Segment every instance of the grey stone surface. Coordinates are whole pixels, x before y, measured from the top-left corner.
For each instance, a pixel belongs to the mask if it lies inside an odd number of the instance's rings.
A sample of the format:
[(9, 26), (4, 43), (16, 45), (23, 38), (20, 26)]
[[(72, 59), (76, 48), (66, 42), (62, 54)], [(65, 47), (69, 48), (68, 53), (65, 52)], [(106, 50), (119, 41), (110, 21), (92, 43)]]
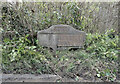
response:
[(80, 31), (68, 25), (54, 25), (49, 28), (44, 30), (38, 31), (37, 36), (38, 42), (40, 45), (52, 48), (53, 50), (64, 49), (69, 48), (67, 47), (75, 48), (79, 48), (83, 47), (85, 39), (86, 34), (84, 33), (86, 32)]
[(2, 80), (2, 82), (57, 82), (57, 80), (60, 80), (66, 82), (72, 82), (75, 80), (66, 78), (61, 78), (60, 76), (49, 74), (38, 75), (30, 74), (22, 74), (24, 75), (18, 74), (3, 74), (2, 77), (0, 77)]
[(55, 75), (49, 74), (38, 75), (28, 74), (22, 74), (24, 75), (18, 74), (3, 74), (2, 77), (2, 82), (24, 82), (22, 81), (27, 82), (55, 82), (58, 78), (59, 80), (59, 77)]
[(64, 78), (58, 75), (46, 74), (39, 75), (31, 74), (2, 74), (2, 76), (0, 76), (0, 79), (2, 79), (2, 82), (59, 82), (57, 81), (62, 82), (103, 82), (103, 81), (99, 79), (93, 80), (93, 81), (88, 79), (88, 80), (83, 79), (85, 78), (79, 77), (78, 76), (78, 80), (72, 79), (73, 78), (68, 78), (64, 77)]

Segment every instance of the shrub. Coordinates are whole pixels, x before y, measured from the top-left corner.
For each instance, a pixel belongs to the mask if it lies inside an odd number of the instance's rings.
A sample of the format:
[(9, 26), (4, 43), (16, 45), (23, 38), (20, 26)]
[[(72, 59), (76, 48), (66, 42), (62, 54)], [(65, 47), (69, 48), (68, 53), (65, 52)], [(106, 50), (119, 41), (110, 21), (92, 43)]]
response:
[[(47, 72), (45, 73), (50, 73), (49, 71), (45, 71), (49, 68), (47, 64), (47, 58), (46, 60), (47, 55), (46, 57), (44, 56), (49, 54), (46, 54), (50, 52), (45, 52), (47, 51), (40, 46), (34, 46), (30, 45), (31, 41), (29, 39), (28, 41), (28, 36), (30, 35), (26, 35), (25, 37), (15, 38), (12, 40), (11, 40), (7, 38), (4, 39), (4, 43), (2, 44), (4, 44), (3, 48), (2, 57), (3, 59), (2, 60), (3, 72), (10, 73), (10, 72), (13, 73), (30, 73), (34, 72), (35, 73), (39, 73), (37, 72), (42, 73), (43, 71), (43, 73)], [(40, 51), (42, 52), (39, 52)]]
[(119, 49), (118, 42), (119, 38), (118, 40), (118, 35), (115, 34), (115, 30), (112, 29), (105, 32), (107, 33), (104, 34), (87, 34), (86, 42), (85, 47), (86, 52), (88, 52), (91, 56), (94, 59), (98, 59), (98, 64), (96, 61), (95, 66), (97, 63), (97, 67), (95, 68), (97, 73), (96, 76), (101, 78), (102, 79), (106, 81), (115, 81), (116, 79), (118, 68), (118, 52), (119, 54), (118, 49)]
[(113, 34), (116, 32), (112, 29), (108, 31), (104, 34), (96, 34), (98, 33), (94, 34), (88, 34), (86, 40), (86, 45), (85, 43), (86, 49), (86, 51), (90, 53), (90, 54), (94, 54), (92, 55), (98, 57), (105, 59), (104, 58), (110, 61), (113, 60), (117, 60), (118, 56), (118, 49), (117, 51), (118, 47), (117, 44), (118, 46), (118, 35)]

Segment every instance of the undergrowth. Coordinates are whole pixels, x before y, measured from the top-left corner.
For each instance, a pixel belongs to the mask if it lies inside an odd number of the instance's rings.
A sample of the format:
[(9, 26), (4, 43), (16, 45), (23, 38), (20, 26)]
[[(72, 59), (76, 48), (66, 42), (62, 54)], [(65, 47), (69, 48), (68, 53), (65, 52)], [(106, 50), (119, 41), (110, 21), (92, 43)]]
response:
[(82, 77), (86, 79), (94, 80), (96, 79), (100, 79), (103, 81), (116, 81), (117, 74), (118, 70), (118, 51), (119, 47), (117, 46), (118, 42), (118, 35), (115, 35), (115, 31), (113, 29), (111, 30), (105, 32), (107, 33), (103, 34), (87, 34), (86, 41), (84, 47), (84, 48), (73, 51), (66, 50), (62, 51), (56, 51), (56, 55), (53, 55), (53, 51), (52, 53), (49, 49), (44, 48), (41, 46), (37, 44), (38, 42), (36, 39), (36, 44), (38, 45), (31, 45), (31, 41), (28, 38), (29, 35), (28, 34), (24, 37), (10, 39), (8, 38), (4, 38), (3, 41), (2, 63), (2, 67), (3, 73), (14, 73), (26, 74), (24, 73), (33, 74), (56, 74), (61, 76), (62, 77), (69, 77), (74, 79), (79, 82), (79, 78)]

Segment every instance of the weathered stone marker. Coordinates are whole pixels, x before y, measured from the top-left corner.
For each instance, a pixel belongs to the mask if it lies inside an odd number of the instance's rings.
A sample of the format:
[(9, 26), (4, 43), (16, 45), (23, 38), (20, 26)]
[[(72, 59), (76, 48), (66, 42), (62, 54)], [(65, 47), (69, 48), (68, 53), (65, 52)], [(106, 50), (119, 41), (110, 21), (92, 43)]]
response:
[(37, 35), (38, 41), (38, 42), (40, 45), (52, 48), (53, 50), (64, 49), (69, 48), (67, 47), (75, 48), (79, 48), (83, 47), (85, 39), (86, 34), (85, 33), (85, 32), (77, 30), (72, 27), (68, 25), (54, 25), (49, 28), (44, 30), (39, 31)]

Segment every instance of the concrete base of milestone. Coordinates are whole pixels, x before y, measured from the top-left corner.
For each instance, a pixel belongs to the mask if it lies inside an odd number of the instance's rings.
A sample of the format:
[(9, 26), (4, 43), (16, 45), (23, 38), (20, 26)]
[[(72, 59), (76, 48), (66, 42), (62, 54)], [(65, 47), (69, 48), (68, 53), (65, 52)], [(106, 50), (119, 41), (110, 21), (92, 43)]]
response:
[(74, 80), (70, 79), (63, 79), (60, 77), (56, 75), (46, 74), (40, 75), (26, 74), (20, 75), (22, 74), (3, 74), (0, 79), (2, 79), (2, 82), (55, 82), (59, 81), (70, 82), (74, 82)]
[[(3, 80), (1, 81), (0, 82), (0, 84), (3, 82), (105, 82), (100, 79), (92, 80), (87, 80), (83, 78), (79, 77), (77, 81), (73, 79), (69, 78), (63, 78), (59, 76), (50, 74), (37, 75), (31, 74), (1, 74), (0, 76), (0, 80)], [(115, 81), (120, 83), (120, 81), (119, 80)]]

